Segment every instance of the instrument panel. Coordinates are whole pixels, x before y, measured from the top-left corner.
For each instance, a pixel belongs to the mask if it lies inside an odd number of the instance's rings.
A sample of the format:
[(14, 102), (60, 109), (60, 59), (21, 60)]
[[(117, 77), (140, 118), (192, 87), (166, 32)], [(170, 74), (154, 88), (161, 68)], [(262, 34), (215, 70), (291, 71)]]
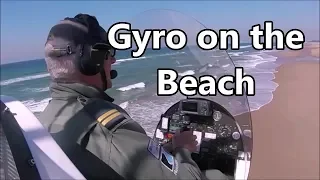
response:
[(162, 143), (168, 142), (173, 135), (178, 131), (192, 130), (197, 137), (198, 145), (198, 152), (192, 154), (194, 158), (199, 159), (216, 157), (228, 156), (236, 159), (238, 156), (238, 152), (243, 149), (240, 130), (239, 132), (239, 127), (231, 114), (220, 105), (211, 101), (197, 98), (198, 99), (185, 99), (175, 104), (167, 110), (167, 112), (163, 114), (156, 130), (156, 138)]

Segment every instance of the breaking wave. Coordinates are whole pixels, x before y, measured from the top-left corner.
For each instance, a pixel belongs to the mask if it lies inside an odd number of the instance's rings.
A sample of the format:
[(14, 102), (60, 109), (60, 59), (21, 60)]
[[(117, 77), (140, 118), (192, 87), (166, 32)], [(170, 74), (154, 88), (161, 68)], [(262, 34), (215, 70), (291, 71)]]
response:
[(35, 101), (34, 99), (32, 99), (24, 101), (21, 102), (30, 109), (30, 111), (38, 113), (44, 111), (44, 110), (48, 104), (51, 99), (52, 98), (47, 98), (39, 101)]
[(119, 88), (116, 90), (123, 91), (128, 91), (134, 89), (140, 89), (145, 87), (145, 83), (143, 82), (138, 83), (134, 84)]
[(130, 58), (120, 59), (116, 60), (115, 66), (116, 65), (117, 65), (124, 62), (138, 60), (143, 59), (147, 59), (147, 58), (149, 59), (157, 57), (169, 56), (180, 55), (178, 54), (183, 54), (186, 52), (176, 52), (174, 53), (168, 53), (155, 55), (145, 56), (134, 58)]
[(3, 86), (15, 83), (20, 82), (31, 80), (43, 78), (51, 76), (48, 74), (50, 73), (42, 73), (44, 74), (40, 74), (27, 76), (15, 78), (10, 79), (1, 81), (0, 84), (2, 86)]
[(196, 74), (195, 73), (194, 70), (188, 70), (181, 73), (177, 73), (181, 76), (192, 75)]
[(48, 92), (50, 90), (49, 87), (44, 87), (46, 88), (26, 88), (21, 91), (32, 92), (37, 92), (35, 93), (42, 92)]

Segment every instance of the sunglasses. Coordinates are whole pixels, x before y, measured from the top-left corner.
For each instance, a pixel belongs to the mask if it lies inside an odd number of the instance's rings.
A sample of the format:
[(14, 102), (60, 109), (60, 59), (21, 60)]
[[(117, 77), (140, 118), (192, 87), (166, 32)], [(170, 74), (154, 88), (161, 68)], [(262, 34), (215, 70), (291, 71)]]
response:
[(106, 56), (110, 55), (111, 57), (115, 57), (116, 53), (116, 49), (113, 48), (113, 47), (109, 47), (111, 48), (109, 49), (107, 54), (106, 55)]
[(115, 57), (116, 53), (116, 49), (114, 48), (108, 44), (102, 43), (98, 43), (96, 44), (91, 48), (94, 49), (95, 49), (102, 52), (105, 52), (105, 57), (107, 60), (109, 56), (114, 57)]

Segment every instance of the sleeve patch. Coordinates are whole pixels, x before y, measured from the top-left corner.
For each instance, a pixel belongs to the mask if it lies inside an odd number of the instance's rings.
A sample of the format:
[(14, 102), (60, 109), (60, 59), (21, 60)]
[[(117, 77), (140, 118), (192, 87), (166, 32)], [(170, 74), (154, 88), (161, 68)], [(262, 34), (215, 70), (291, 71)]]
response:
[(163, 165), (169, 169), (169, 170), (173, 172), (174, 168), (174, 162), (175, 164), (174, 160), (175, 160), (173, 156), (167, 152), (162, 148), (161, 149), (161, 155), (160, 159)]
[(148, 145), (148, 151), (154, 156), (158, 159), (160, 158), (160, 156), (161, 148), (159, 144), (157, 143), (152, 139), (150, 139)]
[(148, 151), (155, 157), (160, 161), (161, 161), (162, 165), (163, 165), (176, 175), (178, 171), (178, 163), (174, 156), (169, 153), (161, 146), (152, 139), (150, 139), (149, 142), (148, 147)]

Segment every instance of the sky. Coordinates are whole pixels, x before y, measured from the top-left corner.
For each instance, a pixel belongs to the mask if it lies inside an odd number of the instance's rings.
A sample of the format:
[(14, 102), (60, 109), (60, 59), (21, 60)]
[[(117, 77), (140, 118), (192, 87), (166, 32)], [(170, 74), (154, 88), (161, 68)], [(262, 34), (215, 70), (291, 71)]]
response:
[[(43, 58), (43, 47), (49, 31), (52, 26), (60, 20), (66, 17), (72, 17), (79, 13), (87, 13), (96, 16), (102, 26), (107, 29), (113, 24), (120, 21), (131, 22), (136, 22), (140, 19), (135, 18), (140, 13), (147, 10), (162, 8), (176, 10), (193, 17), (209, 28), (216, 30), (221, 28), (228, 29), (236, 29), (239, 31), (241, 40), (248, 41), (248, 31), (254, 24), (262, 24), (266, 21), (273, 21), (275, 27), (286, 31), (293, 29), (301, 29), (305, 34), (307, 40), (319, 40), (319, 9), (320, 5), (318, 0), (310, 1), (305, 0), (301, 1), (234, 1), (132, 1), (58, 1), (1, 1), (1, 64), (27, 60)], [(152, 17), (146, 16), (138, 16), (146, 25), (155, 23)]]

